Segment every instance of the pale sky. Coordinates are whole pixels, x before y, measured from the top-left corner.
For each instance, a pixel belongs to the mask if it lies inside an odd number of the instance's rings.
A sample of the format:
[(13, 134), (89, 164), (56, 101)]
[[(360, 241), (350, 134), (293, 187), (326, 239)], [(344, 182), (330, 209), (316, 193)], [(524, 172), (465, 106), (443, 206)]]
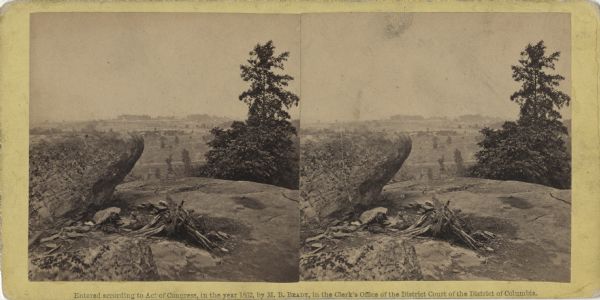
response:
[[(273, 40), (278, 52), (289, 51), (291, 55), (285, 71), (296, 78), (289, 88), (301, 97), (302, 121), (363, 120), (386, 118), (395, 114), (417, 114), (427, 116), (455, 116), (465, 114), (481, 114), (506, 118), (516, 118), (519, 107), (508, 98), (519, 86), (512, 80), (510, 66), (517, 63), (520, 53), (528, 43), (544, 40), (548, 50), (562, 52), (556, 71), (567, 78), (559, 87), (570, 95), (570, 14), (542, 13), (417, 13), (411, 14), (365, 13), (284, 15), (172, 13), (38, 13), (31, 16), (31, 64), (30, 116), (31, 122), (112, 118), (120, 114), (183, 115), (203, 113), (240, 119), (246, 116), (247, 108), (237, 97), (248, 85), (240, 79), (239, 65), (245, 62), (255, 43)], [(295, 109), (292, 116), (297, 117), (301, 109)], [(562, 112), (568, 118), (569, 109)]]
[[(176, 13), (39, 13), (31, 15), (31, 63), (30, 118), (33, 123), (41, 121), (80, 120), (111, 118), (120, 114), (183, 115), (202, 113), (241, 119), (246, 116), (247, 106), (237, 99), (239, 94), (249, 86), (241, 80), (239, 66), (246, 62), (254, 45), (273, 39), (277, 52), (290, 51), (290, 58), (286, 65), (286, 73), (296, 77), (289, 88), (300, 96), (300, 20), (298, 15), (222, 14)], [(292, 113), (297, 117), (299, 108)]]
[[(314, 14), (302, 16), (302, 121), (361, 120), (386, 118), (394, 114), (417, 114), (427, 116), (455, 116), (465, 114), (481, 114), (516, 119), (519, 107), (508, 99), (518, 86), (511, 77), (511, 65), (516, 64), (522, 51), (528, 43), (534, 44), (543, 39), (548, 51), (561, 51), (561, 56), (556, 71), (565, 77), (560, 89), (570, 95), (570, 14), (534, 13), (426, 13), (404, 14), (372, 13), (347, 13), (343, 14)], [(570, 111), (565, 110), (562, 116), (569, 117)]]

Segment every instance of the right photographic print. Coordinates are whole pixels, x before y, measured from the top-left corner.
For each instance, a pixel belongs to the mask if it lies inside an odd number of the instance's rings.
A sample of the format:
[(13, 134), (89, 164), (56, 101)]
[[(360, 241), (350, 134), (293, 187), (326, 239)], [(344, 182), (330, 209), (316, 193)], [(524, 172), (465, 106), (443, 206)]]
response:
[(303, 14), (301, 22), (301, 87), (302, 93), (300, 143), (301, 243), (300, 278), (307, 281), (483, 280), (569, 282), (571, 277), (571, 38), (570, 13), (339, 13), (341, 14)]

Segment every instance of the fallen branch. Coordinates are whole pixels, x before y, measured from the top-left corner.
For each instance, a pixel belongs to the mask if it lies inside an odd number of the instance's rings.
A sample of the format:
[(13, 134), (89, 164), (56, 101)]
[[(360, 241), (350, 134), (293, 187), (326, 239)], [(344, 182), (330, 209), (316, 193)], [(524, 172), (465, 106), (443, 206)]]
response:
[[(192, 241), (208, 251), (212, 251), (216, 249), (227, 252), (227, 249), (219, 247), (199, 230), (195, 225), (194, 219), (190, 215), (188, 211), (183, 208), (184, 201), (182, 201), (176, 206), (173, 201), (167, 193), (167, 202), (163, 201), (159, 202), (158, 206), (151, 204), (142, 205), (142, 207), (149, 208), (156, 214), (150, 222), (138, 230), (131, 233), (131, 235), (139, 237), (145, 237), (161, 235), (174, 236), (183, 235), (187, 237)], [(215, 233), (210, 236), (217, 240), (222, 240), (229, 237), (223, 233)]]
[[(435, 237), (444, 237), (450, 235), (452, 235), (458, 238), (468, 246), (473, 249), (478, 249), (483, 247), (483, 244), (474, 238), (464, 229), (463, 224), (464, 222), (449, 208), (449, 200), (444, 205), (435, 197), (432, 198), (434, 204), (426, 203), (428, 206), (418, 220), (413, 225), (402, 231), (403, 234), (410, 237), (423, 236), (429, 235)], [(494, 236), (491, 233), (487, 236)], [(489, 250), (491, 248), (485, 248)]]

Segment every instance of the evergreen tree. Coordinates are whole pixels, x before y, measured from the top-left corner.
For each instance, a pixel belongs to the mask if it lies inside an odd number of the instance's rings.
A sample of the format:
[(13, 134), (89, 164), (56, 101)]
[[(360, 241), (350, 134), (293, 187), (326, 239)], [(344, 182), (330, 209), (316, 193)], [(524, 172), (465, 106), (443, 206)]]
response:
[(183, 149), (181, 154), (182, 158), (182, 161), (184, 165), (184, 172), (186, 176), (187, 176), (191, 175), (192, 169), (192, 164), (189, 152), (187, 149)]
[(461, 152), (457, 149), (455, 149), (454, 154), (454, 160), (456, 167), (456, 174), (459, 176), (463, 176), (465, 172), (464, 162), (462, 156)]
[(570, 156), (566, 149), (565, 140), (568, 131), (561, 121), (561, 116), (558, 110), (563, 107), (569, 105), (570, 97), (556, 88), (564, 78), (558, 74), (551, 74), (547, 71), (555, 69), (555, 63), (559, 58), (561, 52), (556, 52), (546, 55), (546, 48), (542, 40), (534, 45), (529, 44), (521, 54), (518, 65), (512, 66), (513, 79), (521, 84), (520, 89), (509, 98), (520, 106), (520, 114), (517, 122), (505, 122), (501, 129), (496, 130), (488, 128), (482, 129), (483, 139), (479, 144), (482, 149), (476, 153), (477, 162), (472, 171), (473, 175), (486, 178), (506, 180), (517, 180), (548, 185), (559, 188), (569, 188), (571, 179)]
[(445, 172), (445, 168), (444, 163), (445, 159), (444, 156), (441, 156), (438, 160), (439, 167), (440, 171), (440, 174)]
[[(212, 128), (211, 133), (213, 138), (208, 144), (212, 149), (206, 153), (207, 162), (205, 170), (214, 177), (228, 179), (254, 181), (297, 188), (297, 165), (298, 155), (294, 148), (293, 138), (296, 134), (296, 129), (291, 123), (287, 110), (299, 104), (299, 97), (286, 89), (293, 77), (279, 72), (284, 70), (284, 62), (290, 57), (288, 52), (276, 54), (272, 40), (264, 44), (257, 44), (251, 52), (246, 64), (241, 66), (241, 78), (251, 86), (239, 96), (239, 100), (248, 105), (248, 116), (245, 122), (234, 121), (230, 129)], [(289, 183), (288, 176), (295, 176), (294, 182)]]
[(172, 155), (169, 155), (168, 158), (165, 159), (165, 162), (167, 166), (167, 176), (174, 173), (174, 171), (172, 167)]

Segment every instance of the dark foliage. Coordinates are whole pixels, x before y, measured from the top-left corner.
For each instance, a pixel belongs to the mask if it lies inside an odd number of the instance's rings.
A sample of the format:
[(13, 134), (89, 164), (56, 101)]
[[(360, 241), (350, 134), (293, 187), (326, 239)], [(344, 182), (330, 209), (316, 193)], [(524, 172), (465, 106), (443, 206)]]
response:
[(534, 45), (529, 44), (521, 54), (521, 58), (518, 65), (512, 67), (514, 80), (521, 83), (521, 88), (511, 96), (511, 100), (520, 105), (520, 116), (516, 122), (505, 122), (501, 129), (496, 130), (488, 128), (482, 129), (483, 139), (479, 144), (482, 148), (476, 155), (477, 163), (471, 171), (475, 176), (493, 179), (510, 180), (516, 180), (547, 185), (559, 188), (569, 188), (571, 183), (571, 174), (570, 157), (564, 140), (567, 135), (567, 129), (563, 124), (558, 109), (569, 104), (570, 97), (557, 89), (560, 81), (564, 79), (561, 75), (545, 73), (547, 69), (555, 70), (555, 62), (559, 59), (560, 52), (545, 55), (545, 44), (541, 41)]
[(445, 171), (445, 167), (444, 163), (445, 159), (444, 156), (441, 156), (438, 160), (439, 167), (440, 173), (444, 173)]
[(462, 176), (465, 174), (465, 170), (464, 161), (462, 157), (462, 155), (459, 149), (455, 149), (454, 154), (454, 160), (456, 167), (456, 175), (458, 176)]
[(192, 163), (189, 152), (187, 149), (183, 149), (181, 154), (183, 165), (184, 163), (184, 172), (186, 176), (187, 176), (191, 175), (192, 165)]
[(481, 131), (485, 137), (479, 144), (483, 149), (475, 154), (478, 162), (473, 169), (474, 175), (487, 178), (505, 180), (515, 180), (542, 184), (559, 188), (570, 188), (570, 157), (566, 150), (565, 143), (561, 136), (544, 127), (528, 126), (521, 126), (515, 122), (506, 122), (499, 131), (485, 128)]
[(173, 174), (174, 172), (172, 165), (172, 155), (169, 155), (169, 157), (165, 159), (165, 162), (167, 166), (167, 174)]
[(240, 95), (239, 100), (247, 104), (249, 108), (247, 120), (243, 122), (235, 121), (228, 130), (217, 127), (211, 130), (212, 139), (208, 144), (212, 149), (206, 154), (207, 164), (196, 171), (202, 175), (225, 179), (238, 180), (246, 180), (283, 186), (290, 188), (298, 188), (298, 156), (297, 145), (294, 141), (297, 133), (296, 129), (291, 123), (287, 109), (298, 105), (299, 97), (285, 89), (293, 77), (277, 73), (276, 70), (284, 70), (284, 62), (288, 60), (289, 52), (275, 54), (275, 45), (270, 41), (262, 45), (256, 45), (250, 55), (246, 65), (241, 66), (241, 76), (243, 80), (250, 83), (250, 87)]

